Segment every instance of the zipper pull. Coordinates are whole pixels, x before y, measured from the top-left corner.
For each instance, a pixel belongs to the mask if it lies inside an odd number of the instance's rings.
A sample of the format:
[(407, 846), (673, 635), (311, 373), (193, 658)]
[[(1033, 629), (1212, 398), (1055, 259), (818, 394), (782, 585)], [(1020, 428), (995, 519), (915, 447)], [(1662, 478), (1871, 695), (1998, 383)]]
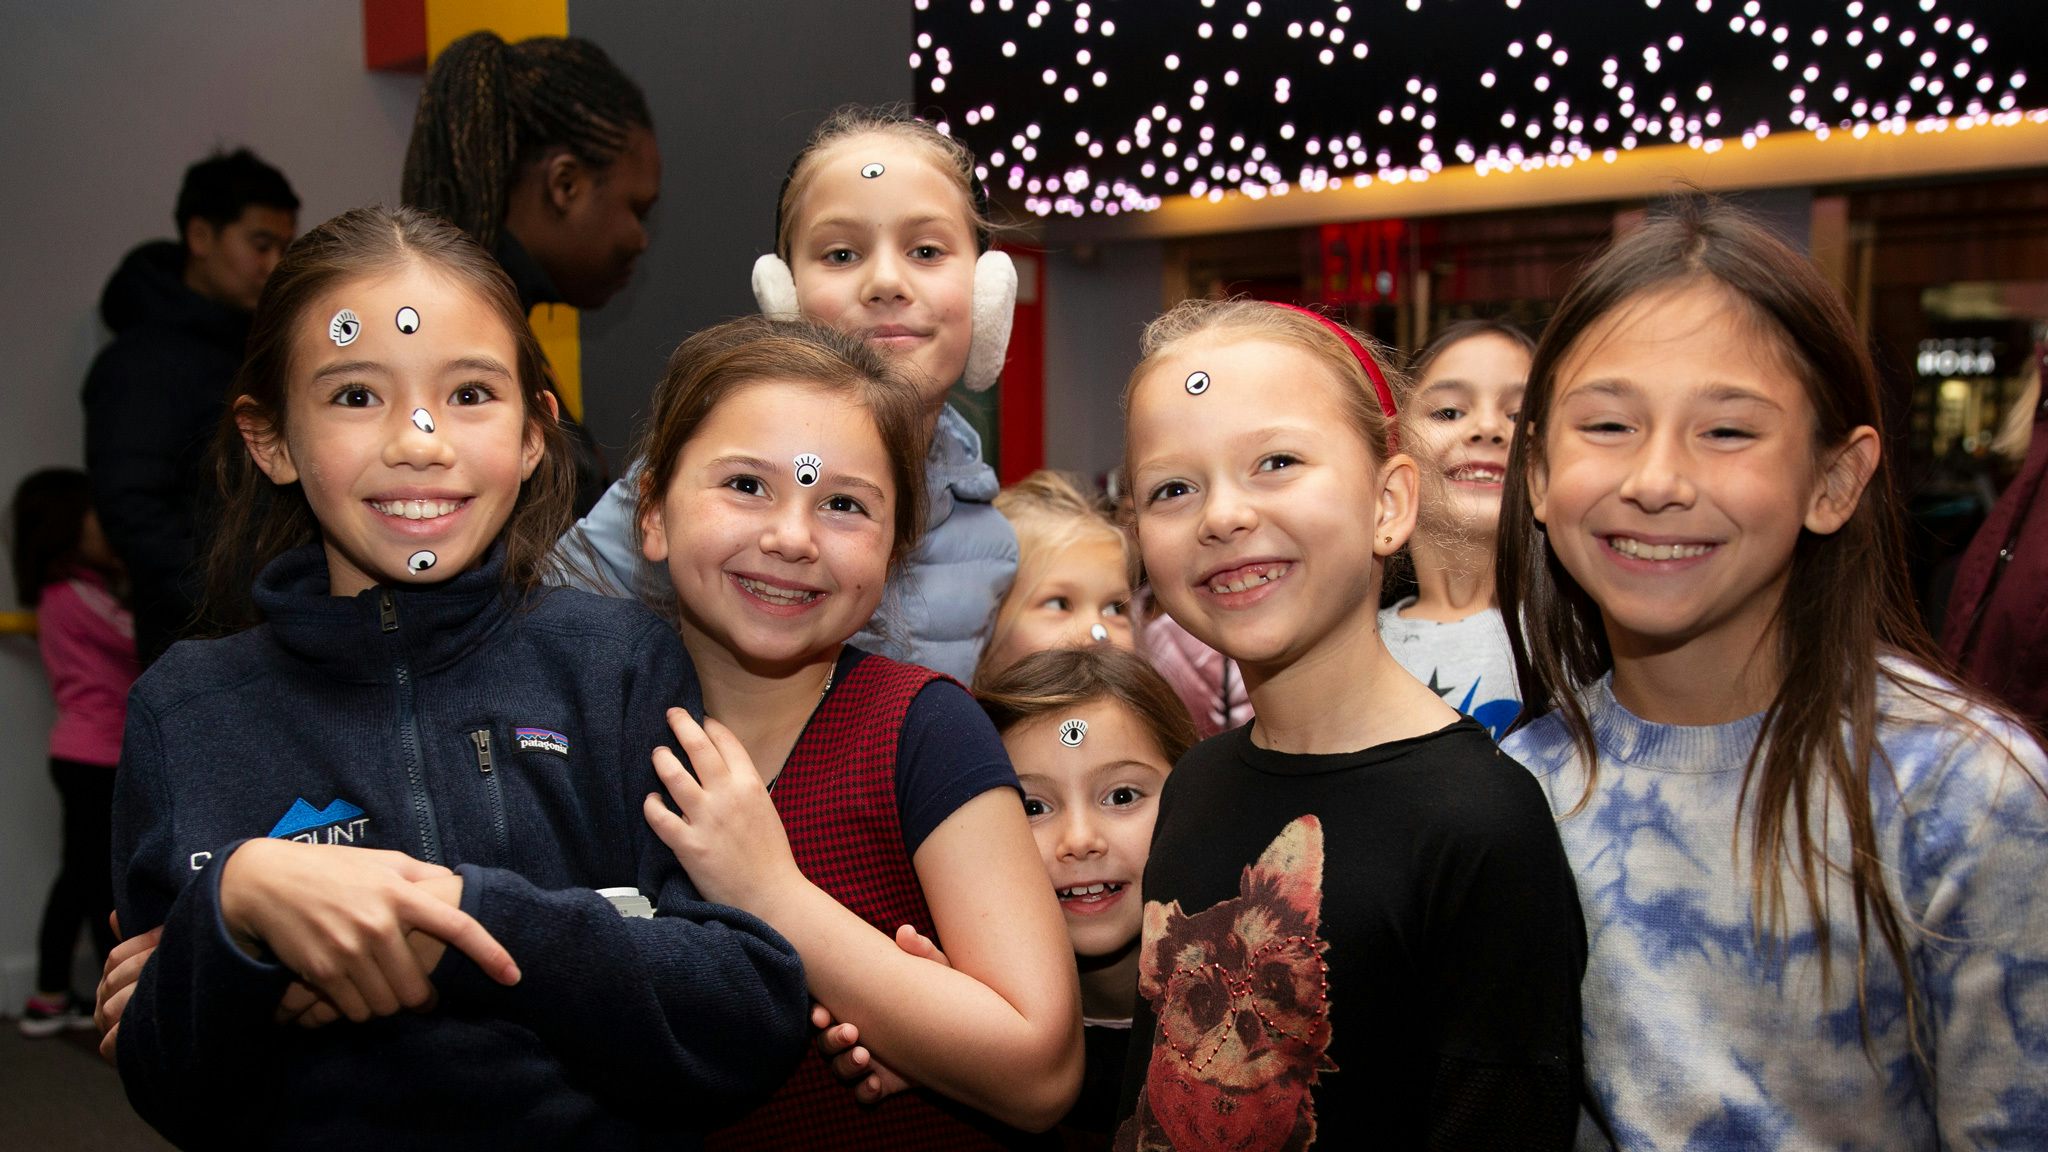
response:
[(477, 760), (481, 775), (489, 775), (493, 769), (490, 730), (486, 729), (470, 733), (470, 738), (476, 750)]
[(388, 589), (380, 591), (380, 623), (382, 632), (388, 634), (398, 631), (398, 621), (394, 593)]

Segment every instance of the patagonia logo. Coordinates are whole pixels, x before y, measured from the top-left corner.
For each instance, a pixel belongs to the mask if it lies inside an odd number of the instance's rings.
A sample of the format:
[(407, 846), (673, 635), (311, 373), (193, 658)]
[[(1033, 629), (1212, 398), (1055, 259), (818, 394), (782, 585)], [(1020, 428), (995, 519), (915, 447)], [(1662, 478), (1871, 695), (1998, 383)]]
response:
[(322, 808), (315, 808), (302, 797), (298, 799), (268, 833), (269, 837), (316, 844), (354, 844), (362, 837), (370, 821), (363, 809), (338, 797)]
[(514, 731), (517, 748), (522, 751), (542, 751), (565, 757), (569, 755), (569, 741), (563, 734), (549, 729), (530, 727), (516, 727)]

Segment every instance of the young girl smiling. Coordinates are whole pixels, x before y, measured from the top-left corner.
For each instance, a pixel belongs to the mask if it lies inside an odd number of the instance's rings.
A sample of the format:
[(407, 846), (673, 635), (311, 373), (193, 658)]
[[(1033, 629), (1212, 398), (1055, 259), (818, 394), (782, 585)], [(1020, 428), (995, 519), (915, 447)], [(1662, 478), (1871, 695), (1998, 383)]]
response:
[(1375, 631), (1384, 561), (1407, 539), (1416, 518), (1417, 466), (1392, 450), (1395, 415), (1389, 376), (1359, 336), (1325, 318), (1283, 305), (1234, 301), (1186, 303), (1150, 326), (1127, 395), (1127, 458), (1140, 545), (1158, 602), (1194, 636), (1240, 664), (1257, 714), (1252, 724), (1196, 745), (1167, 780), (1146, 872), (1137, 1012), (1118, 1144), (1143, 1148), (1244, 1146), (1255, 1137), (1289, 1147), (1558, 1148), (1569, 1142), (1577, 1113), (1578, 983), (1585, 948), (1572, 883), (1542, 795), (1481, 729), (1400, 668)]

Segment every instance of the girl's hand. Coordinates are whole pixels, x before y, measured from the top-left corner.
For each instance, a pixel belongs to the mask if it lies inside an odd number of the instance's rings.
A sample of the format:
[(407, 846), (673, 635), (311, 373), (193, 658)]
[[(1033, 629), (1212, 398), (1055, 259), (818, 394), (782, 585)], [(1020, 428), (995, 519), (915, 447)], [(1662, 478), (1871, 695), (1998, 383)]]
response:
[[(339, 1020), (342, 1014), (334, 1003), (303, 982), (294, 981), (287, 989), (275, 1013), (277, 1024), (294, 1024), (307, 1029), (318, 1028)], [(415, 929), (407, 933), (406, 940), (424, 972), (432, 973), (445, 952), (446, 944), (435, 937)], [(414, 882), (454, 907), (460, 907), (461, 879), (451, 874)], [(429, 1012), (438, 1004), (438, 995), (429, 984), (429, 998), (424, 1004), (412, 1006), (418, 1012)]]
[(669, 725), (695, 770), (695, 777), (667, 747), (657, 748), (652, 755), (657, 774), (682, 815), (671, 812), (658, 795), (650, 793), (642, 807), (651, 830), (671, 849), (704, 898), (746, 910), (775, 923), (763, 910), (770, 895), (801, 880), (785, 832), (762, 778), (741, 743), (725, 726), (709, 719), (702, 728), (683, 709), (669, 709)]
[[(249, 841), (228, 858), (221, 880), (222, 913), (238, 943), (253, 953), (266, 944), (282, 964), (354, 1022), (428, 1004), (434, 993), (425, 975), (440, 958), (443, 944), (456, 946), (501, 984), (513, 984), (520, 978), (515, 961), (481, 924), (458, 909), (462, 879), (443, 868), (396, 852), (265, 839)], [(413, 928), (434, 939), (434, 946), (415, 951), (406, 937)]]
[(144, 967), (160, 941), (162, 930), (160, 926), (148, 932), (120, 941), (110, 953), (103, 968), (103, 975), (96, 992), (94, 1018), (101, 1035), (99, 1053), (108, 1063), (115, 1063), (120, 1020)]
[[(835, 1075), (851, 1087), (860, 1103), (870, 1105), (918, 1085), (873, 1059), (872, 1053), (858, 1044), (859, 1035), (857, 1025), (833, 1020), (833, 1014), (823, 1004), (814, 1002), (812, 1013), (813, 1028), (821, 1029), (815, 1042), (819, 1052)], [(950, 967), (944, 955), (931, 940), (907, 924), (899, 926), (894, 939), (901, 951)]]

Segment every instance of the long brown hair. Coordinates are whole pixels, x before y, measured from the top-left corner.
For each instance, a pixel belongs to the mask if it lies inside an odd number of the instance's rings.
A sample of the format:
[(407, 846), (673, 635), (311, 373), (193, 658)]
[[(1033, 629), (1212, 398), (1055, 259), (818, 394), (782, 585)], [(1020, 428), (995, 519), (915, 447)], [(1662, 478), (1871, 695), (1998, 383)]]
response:
[(674, 351), (656, 391), (640, 454), (644, 464), (639, 483), (635, 526), (659, 508), (683, 449), (722, 401), (745, 387), (767, 381), (800, 381), (827, 395), (850, 396), (870, 413), (890, 462), (890, 478), (897, 490), (889, 567), (896, 572), (922, 533), (927, 498), (923, 468), (928, 445), (922, 400), (917, 390), (867, 341), (812, 322), (751, 316), (715, 325), (686, 338)]
[(214, 442), (215, 473), (223, 499), (210, 556), (204, 622), (216, 631), (232, 631), (258, 622), (250, 590), (257, 572), (284, 551), (320, 540), (319, 529), (300, 484), (273, 486), (250, 457), (237, 422), (238, 408), (274, 437), (286, 436), (293, 339), (305, 329), (307, 308), (340, 281), (384, 274), (411, 263), (423, 264), (465, 286), (501, 320), (514, 337), (520, 398), (531, 433), (542, 437), (544, 452), (532, 475), (521, 486), (504, 531), (508, 590), (527, 591), (542, 583), (554, 544), (570, 524), (573, 475), (563, 433), (542, 399), (550, 381), (544, 357), (527, 324), (512, 283), (496, 261), (458, 228), (419, 209), (374, 207), (350, 210), (294, 240), (264, 287), (251, 328), (246, 357), (232, 388), (238, 399), (224, 415)]
[[(1868, 957), (1875, 934), (1904, 984), (1908, 1035), (1919, 1052), (1925, 1024), (1907, 951), (1907, 927), (1889, 889), (1877, 840), (1871, 788), (1883, 754), (1877, 739), (1880, 679), (1970, 722), (1959, 709), (1986, 703), (1966, 691), (1937, 688), (1915, 674), (1950, 669), (1915, 611), (1903, 550), (1899, 502), (1887, 464), (1881, 457), (1854, 511), (1837, 533), (1800, 533), (1772, 625), (1780, 680), (1744, 770), (1738, 805), (1753, 813), (1747, 844), (1757, 931), (1782, 941), (1787, 932), (1785, 873), (1796, 876), (1812, 926), (1825, 992), (1831, 966), (1826, 890), (1833, 874), (1847, 874), (1858, 930), (1856, 970), (1859, 1016), (1868, 1039)], [(1580, 693), (1613, 669), (1613, 657), (1600, 608), (1560, 561), (1529, 503), (1529, 475), (1544, 464), (1544, 436), (1562, 364), (1596, 323), (1635, 300), (1694, 284), (1717, 285), (1797, 376), (1816, 416), (1811, 442), (1817, 460), (1844, 445), (1855, 428), (1882, 426), (1878, 375), (1838, 293), (1808, 261), (1743, 212), (1703, 197), (1688, 197), (1611, 246), (1577, 276), (1537, 346), (1506, 477), (1497, 570), (1501, 611), (1524, 627), (1508, 629), (1524, 706), (1516, 727), (1558, 710), (1588, 774), (1575, 813), (1591, 798), (1597, 777), (1598, 749)], [(1845, 864), (1828, 858), (1826, 814), (1840, 804), (1853, 857)], [(1743, 837), (1740, 821), (1731, 833), (1739, 856)]]
[(1064, 711), (1098, 700), (1111, 699), (1125, 706), (1153, 738), (1169, 764), (1177, 762), (1198, 739), (1189, 711), (1174, 690), (1143, 657), (1122, 649), (1096, 644), (1085, 648), (1049, 650), (1031, 654), (995, 675), (987, 684), (977, 686), (976, 697), (1000, 733), (1054, 711)]

